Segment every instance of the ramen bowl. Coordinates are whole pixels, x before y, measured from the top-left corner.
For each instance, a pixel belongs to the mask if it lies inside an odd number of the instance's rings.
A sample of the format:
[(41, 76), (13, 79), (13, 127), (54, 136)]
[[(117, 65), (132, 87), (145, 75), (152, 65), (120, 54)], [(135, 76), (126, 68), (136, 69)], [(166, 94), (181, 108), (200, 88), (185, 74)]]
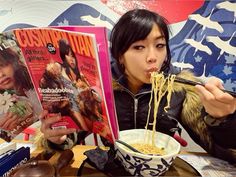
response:
[[(131, 150), (122, 144), (115, 142), (116, 157), (130, 174), (134, 176), (159, 176), (165, 173), (169, 168), (172, 164), (180, 150), (180, 145), (175, 139), (168, 135), (159, 132), (155, 132), (155, 137), (154, 141), (157, 148), (164, 148), (165, 154), (163, 155), (144, 154), (144, 153), (135, 152)], [(145, 137), (152, 135), (152, 131), (143, 129), (132, 129), (128, 130), (120, 131), (119, 140), (120, 140), (130, 145), (137, 143), (141, 143), (144, 142)], [(145, 144), (148, 142), (144, 143)]]

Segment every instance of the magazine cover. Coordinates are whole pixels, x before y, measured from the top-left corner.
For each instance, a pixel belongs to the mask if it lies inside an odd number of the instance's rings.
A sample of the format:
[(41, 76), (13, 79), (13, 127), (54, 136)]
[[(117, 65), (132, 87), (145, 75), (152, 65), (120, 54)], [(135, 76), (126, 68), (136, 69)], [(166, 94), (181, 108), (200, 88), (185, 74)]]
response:
[(27, 127), (37, 121), (39, 115), (42, 109), (40, 102), (38, 98), (26, 66), (24, 60), (22, 53), (15, 40), (13, 32), (6, 32), (0, 34), (0, 137), (6, 141), (10, 142), (10, 141)]
[(96, 42), (94, 35), (50, 28), (29, 28), (13, 30), (20, 46), (26, 62), (29, 69), (43, 108), (49, 111), (49, 115), (61, 114), (63, 120), (55, 124), (52, 128), (71, 128), (71, 127), (92, 132), (100, 135), (112, 142), (114, 139), (110, 126), (106, 102), (104, 95), (103, 81), (102, 80)]
[(106, 99), (110, 122), (113, 132), (115, 139), (118, 139), (118, 131), (119, 131), (116, 112), (115, 108), (112, 84), (112, 76), (110, 63), (109, 54), (108, 44), (107, 31), (106, 27), (92, 26), (53, 26), (53, 28), (63, 29), (65, 30), (81, 32), (94, 34), (96, 39), (97, 45), (100, 64), (101, 72), (104, 88), (105, 99)]

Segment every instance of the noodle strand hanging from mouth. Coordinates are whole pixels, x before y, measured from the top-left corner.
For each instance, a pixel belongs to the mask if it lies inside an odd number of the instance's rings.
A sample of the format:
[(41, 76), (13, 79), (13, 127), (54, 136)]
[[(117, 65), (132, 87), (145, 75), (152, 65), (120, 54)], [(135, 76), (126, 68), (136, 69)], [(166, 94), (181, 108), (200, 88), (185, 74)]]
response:
[[(156, 128), (158, 111), (161, 99), (163, 98), (163, 96), (167, 94), (166, 99), (167, 97), (167, 104), (164, 108), (164, 112), (165, 111), (170, 107), (170, 103), (171, 95), (173, 91), (173, 86), (176, 75), (170, 75), (167, 77), (163, 75), (163, 73), (162, 73), (155, 72), (151, 73), (151, 85), (152, 83), (151, 95), (149, 103), (149, 107), (146, 125), (145, 128), (146, 129), (145, 138), (143, 143), (136, 143), (131, 145), (141, 152), (147, 154), (164, 155), (165, 151), (161, 148), (157, 147), (155, 143)], [(153, 122), (150, 122), (150, 115), (152, 104), (153, 101)], [(152, 131), (148, 130), (148, 125), (152, 125)]]
[[(165, 77), (162, 73), (154, 72), (151, 75), (151, 82), (152, 86), (151, 93), (151, 97), (149, 103), (149, 107), (146, 125), (145, 127), (146, 131), (148, 129), (148, 125), (151, 124), (153, 125), (152, 130), (152, 134), (151, 136), (146, 133), (145, 137), (149, 138), (148, 139), (147, 142), (149, 142), (150, 138), (152, 138), (152, 142), (151, 140), (153, 147), (155, 144), (155, 134), (156, 130), (157, 116), (160, 103), (161, 100), (166, 93), (167, 93), (167, 104), (164, 109), (166, 112), (170, 105), (170, 100), (173, 89), (173, 86), (174, 80), (176, 76), (174, 75), (170, 75), (167, 77)], [(153, 117), (154, 119), (152, 123), (150, 123), (150, 115), (152, 100), (154, 103), (153, 111), (154, 109)]]
[(169, 75), (167, 78), (168, 82), (167, 87), (167, 89), (166, 89), (168, 93), (167, 96), (167, 104), (164, 109), (166, 113), (167, 111), (167, 110), (170, 106), (171, 94), (172, 96), (174, 82), (176, 75)]

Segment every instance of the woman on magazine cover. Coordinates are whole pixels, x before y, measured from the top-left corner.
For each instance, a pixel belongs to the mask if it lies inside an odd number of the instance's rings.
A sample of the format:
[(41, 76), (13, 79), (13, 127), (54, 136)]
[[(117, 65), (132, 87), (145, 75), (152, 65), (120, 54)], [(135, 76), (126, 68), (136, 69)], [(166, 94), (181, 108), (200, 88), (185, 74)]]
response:
[[(29, 75), (25, 66), (20, 59), (18, 53), (11, 48), (9, 48), (0, 50), (0, 129), (13, 134), (17, 134), (24, 129), (17, 130), (13, 130), (25, 119), (27, 119), (27, 126), (25, 122), (24, 128), (25, 128), (35, 121), (33, 110), (33, 103), (39, 105), (38, 100), (31, 100), (29, 99), (37, 98), (35, 94), (33, 86)], [(4, 134), (9, 138), (13, 135), (7, 134), (2, 131), (0, 137)]]
[[(99, 110), (99, 97), (95, 92), (91, 90), (88, 82), (81, 72), (79, 71), (78, 64), (75, 54), (67, 40), (61, 38), (58, 43), (59, 43), (59, 48), (60, 56), (62, 60), (62, 65), (56, 62), (48, 64), (46, 68), (45, 72), (41, 80), (40, 85), (41, 88), (65, 88), (73, 90), (73, 94), (69, 93), (66, 94), (70, 101), (63, 101), (53, 102), (53, 105), (47, 105), (47, 103), (43, 103), (45, 107), (46, 105), (48, 109), (51, 108), (50, 112), (56, 112), (60, 111), (64, 115), (69, 114), (77, 124), (80, 128), (80, 129), (88, 131), (92, 129), (92, 117), (94, 121), (102, 120)], [(92, 109), (93, 108), (95, 109), (90, 112), (97, 112), (97, 117), (90, 114), (88, 107)], [(96, 110), (94, 107), (98, 105)]]
[[(169, 46), (169, 31), (167, 21), (157, 13), (142, 9), (136, 9), (127, 12), (121, 17), (114, 27), (111, 34), (111, 53), (116, 62), (112, 67), (112, 72), (119, 71), (119, 74), (113, 72), (114, 80), (113, 86), (117, 115), (120, 130), (124, 130), (138, 128), (145, 128), (149, 108), (148, 106), (151, 94), (150, 73), (153, 71), (162, 71), (166, 73), (176, 74), (178, 76), (192, 80), (198, 80), (188, 71), (176, 71), (170, 63), (171, 58)], [(167, 112), (163, 111), (166, 104), (166, 98), (162, 99), (157, 117), (157, 131), (159, 131), (173, 136), (176, 130), (180, 130), (178, 122), (184, 127), (192, 139), (210, 154), (219, 158), (235, 163), (236, 161), (236, 142), (234, 138), (236, 135), (236, 131), (235, 127), (236, 123), (236, 99), (230, 95), (221, 91), (223, 87), (219, 79), (212, 78), (203, 86), (198, 85), (194, 87), (182, 85), (174, 88), (171, 99), (170, 106)], [(49, 128), (51, 123), (58, 121), (61, 117), (54, 117), (54, 119), (47, 120), (43, 118), (41, 128), (46, 140), (45, 146), (53, 148), (70, 148), (77, 143), (78, 134), (73, 129), (53, 131)], [(47, 113), (43, 112), (42, 117)]]
[(76, 103), (74, 104), (79, 105), (80, 112), (86, 117), (91, 120), (97, 121), (101, 121), (102, 119), (100, 104), (100, 97), (96, 91), (90, 88), (90, 85), (86, 78), (79, 70), (78, 66), (78, 62), (74, 52), (68, 42), (64, 40), (60, 40), (59, 43), (60, 56), (63, 62), (62, 67), (62, 74), (66, 79), (71, 81), (76, 88), (78, 93), (77, 94)]

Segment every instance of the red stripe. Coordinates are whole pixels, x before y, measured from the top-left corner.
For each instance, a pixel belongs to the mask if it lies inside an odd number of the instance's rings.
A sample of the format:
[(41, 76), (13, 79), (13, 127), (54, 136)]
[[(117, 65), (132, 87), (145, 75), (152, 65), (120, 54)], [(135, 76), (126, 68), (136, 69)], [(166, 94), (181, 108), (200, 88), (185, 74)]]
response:
[(141, 0), (143, 1), (137, 0), (130, 1), (128, 0), (121, 0), (117, 1), (111, 0), (100, 0), (101, 2), (105, 4), (111, 9), (115, 12), (121, 15), (127, 11), (136, 8), (145, 8), (156, 12), (160, 14), (166, 18), (169, 22), (170, 24), (179, 22), (184, 21), (188, 18), (188, 16), (198, 9), (203, 5), (205, 0)]

